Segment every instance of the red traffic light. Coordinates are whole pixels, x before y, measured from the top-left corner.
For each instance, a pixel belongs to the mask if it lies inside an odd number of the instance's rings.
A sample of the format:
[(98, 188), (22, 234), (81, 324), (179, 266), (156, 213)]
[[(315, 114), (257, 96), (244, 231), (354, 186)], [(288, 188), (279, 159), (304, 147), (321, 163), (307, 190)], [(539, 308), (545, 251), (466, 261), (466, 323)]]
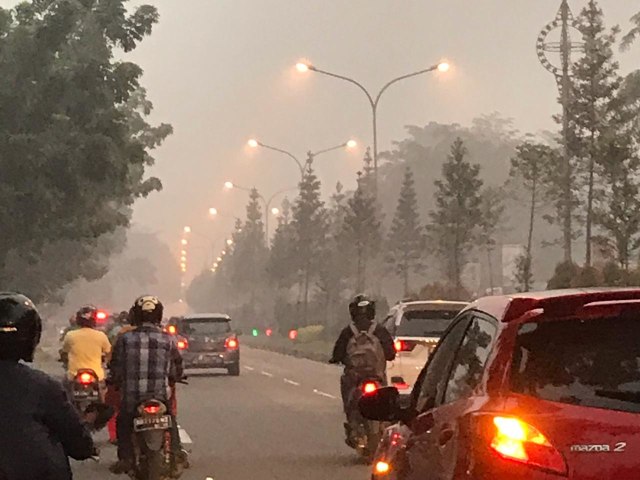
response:
[(296, 340), (298, 336), (298, 332), (296, 329), (292, 329), (291, 331), (290, 329), (288, 336), (291, 341)]
[(273, 330), (271, 328), (267, 328), (265, 332), (266, 336), (271, 337), (273, 334)]

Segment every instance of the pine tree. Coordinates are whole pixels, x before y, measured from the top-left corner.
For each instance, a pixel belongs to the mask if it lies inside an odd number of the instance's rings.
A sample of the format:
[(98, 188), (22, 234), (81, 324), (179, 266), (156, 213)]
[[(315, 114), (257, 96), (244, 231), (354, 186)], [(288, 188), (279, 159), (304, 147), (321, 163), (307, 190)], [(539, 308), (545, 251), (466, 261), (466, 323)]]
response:
[(572, 134), (575, 140), (571, 144), (572, 153), (582, 161), (586, 200), (585, 221), (585, 237), (586, 247), (585, 266), (590, 267), (592, 260), (592, 251), (594, 207), (598, 194), (599, 159), (603, 152), (603, 143), (616, 128), (614, 124), (616, 92), (620, 89), (622, 79), (617, 73), (619, 66), (614, 58), (613, 50), (619, 30), (617, 27), (608, 32), (604, 24), (603, 13), (595, 0), (590, 0), (579, 16), (580, 29), (583, 34), (585, 54), (575, 63), (571, 80), (572, 100), (570, 105)]
[(363, 160), (363, 166), (361, 180), (362, 188), (368, 196), (369, 195), (375, 197), (375, 178), (374, 173), (373, 160), (370, 147), (367, 147)]
[(429, 230), (435, 248), (447, 277), (448, 283), (460, 293), (463, 289), (461, 279), (463, 269), (466, 263), (468, 251), (472, 249), (474, 237), (480, 224), (481, 215), (480, 204), (481, 206), (480, 192), (483, 182), (479, 179), (480, 165), (469, 163), (465, 158), (467, 151), (462, 139), (458, 138), (451, 147), (451, 152), (442, 168), (443, 178), (435, 182), (436, 189), (435, 198), (436, 209), (430, 213), (431, 223)]
[(410, 273), (419, 273), (424, 267), (422, 261), (424, 250), (424, 236), (419, 214), (412, 170), (407, 166), (404, 178), (387, 242), (387, 254), (386, 261), (393, 269), (403, 282), (404, 296), (410, 294)]
[(526, 292), (530, 290), (533, 277), (533, 242), (535, 223), (538, 208), (543, 187), (541, 180), (542, 173), (547, 169), (549, 164), (557, 157), (552, 149), (545, 145), (526, 141), (517, 147), (516, 156), (511, 159), (510, 177), (521, 183), (526, 191), (529, 215), (529, 222), (527, 236), (526, 249), (522, 259), (517, 262), (517, 278), (520, 285), (520, 290)]
[(279, 288), (289, 288), (296, 282), (296, 267), (291, 254), (295, 244), (295, 234), (290, 220), (291, 210), (291, 204), (286, 197), (281, 204), (281, 214), (278, 218), (278, 225), (276, 229), (272, 240), (266, 269), (268, 277), (273, 284)]
[(492, 292), (494, 288), (493, 273), (493, 263), (492, 261), (494, 250), (497, 244), (497, 236), (499, 231), (503, 224), (505, 208), (504, 201), (504, 196), (501, 189), (491, 187), (487, 187), (482, 193), (480, 207), (480, 219), (478, 237), (478, 243), (483, 246), (487, 255), (490, 287)]
[(355, 265), (355, 291), (364, 292), (367, 285), (367, 267), (379, 253), (381, 245), (381, 222), (378, 216), (374, 198), (366, 190), (362, 183), (362, 178), (359, 172), (358, 185), (352, 197), (348, 200), (342, 235), (342, 244), (345, 251), (352, 251)]
[(293, 215), (292, 226), (294, 233), (294, 248), (292, 252), (297, 269), (301, 277), (300, 281), (302, 293), (303, 310), (302, 315), (302, 325), (306, 325), (308, 321), (308, 312), (309, 294), (312, 283), (317, 277), (322, 261), (322, 253), (325, 245), (328, 229), (326, 207), (320, 196), (320, 182), (315, 174), (311, 165), (309, 165), (299, 185), (299, 194), (292, 208)]

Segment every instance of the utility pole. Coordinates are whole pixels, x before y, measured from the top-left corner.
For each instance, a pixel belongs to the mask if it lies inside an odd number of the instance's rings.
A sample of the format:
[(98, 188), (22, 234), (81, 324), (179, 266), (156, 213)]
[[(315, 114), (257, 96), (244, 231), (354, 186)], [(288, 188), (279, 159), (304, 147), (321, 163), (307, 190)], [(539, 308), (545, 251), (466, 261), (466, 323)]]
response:
[[(554, 20), (545, 26), (538, 37), (536, 48), (539, 60), (544, 67), (554, 75), (559, 90), (562, 109), (562, 147), (563, 153), (560, 168), (562, 176), (562, 221), (564, 260), (568, 262), (572, 262), (573, 224), (572, 158), (569, 146), (569, 106), (571, 98), (571, 70), (572, 64), (571, 53), (584, 51), (584, 42), (572, 42), (570, 31), (574, 30), (581, 35), (579, 23), (574, 19), (567, 0), (562, 0), (561, 6)], [(560, 41), (556, 42), (548, 40), (550, 33), (560, 29)], [(559, 65), (552, 63), (548, 57), (548, 53), (559, 54)]]

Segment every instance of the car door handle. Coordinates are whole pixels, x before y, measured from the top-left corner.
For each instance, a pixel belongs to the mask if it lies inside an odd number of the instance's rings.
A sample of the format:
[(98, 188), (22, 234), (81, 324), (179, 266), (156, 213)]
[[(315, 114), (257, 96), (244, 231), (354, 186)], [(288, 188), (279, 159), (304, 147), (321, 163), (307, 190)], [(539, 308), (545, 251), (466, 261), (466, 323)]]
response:
[(453, 438), (454, 434), (455, 433), (453, 429), (449, 427), (444, 427), (440, 432), (438, 439), (438, 442), (441, 447), (443, 447)]

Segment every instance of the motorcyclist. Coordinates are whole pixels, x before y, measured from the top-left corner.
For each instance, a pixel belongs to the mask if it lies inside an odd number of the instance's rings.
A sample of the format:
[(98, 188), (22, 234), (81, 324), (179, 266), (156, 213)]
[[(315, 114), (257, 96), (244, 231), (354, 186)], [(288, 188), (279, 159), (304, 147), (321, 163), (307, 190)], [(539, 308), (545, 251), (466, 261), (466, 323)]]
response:
[[(133, 422), (137, 406), (144, 401), (154, 398), (165, 402), (170, 412), (170, 386), (183, 377), (182, 358), (173, 337), (160, 329), (163, 313), (163, 305), (155, 296), (143, 295), (136, 300), (130, 310), (129, 319), (135, 329), (120, 335), (116, 342), (111, 362), (109, 382), (116, 386), (121, 394), (121, 403), (117, 421), (118, 461), (110, 468), (113, 473), (126, 473), (133, 467), (134, 455), (132, 440)], [(176, 419), (172, 418), (171, 445), (176, 462), (183, 460)]]
[(72, 476), (68, 456), (80, 461), (89, 458), (94, 454), (94, 446), (91, 436), (74, 408), (61, 384), (45, 374), (20, 362), (32, 362), (42, 332), (42, 321), (33, 303), (25, 296), (15, 293), (0, 293), (0, 479), (7, 480), (70, 480)]
[(105, 371), (103, 367), (103, 361), (108, 362), (111, 354), (111, 344), (105, 333), (96, 329), (96, 320), (97, 308), (90, 304), (81, 308), (76, 315), (76, 322), (79, 328), (68, 332), (63, 339), (62, 353), (67, 356), (67, 377), (69, 381), (73, 380), (80, 369), (92, 369), (96, 374), (101, 386), (100, 391), (102, 400), (104, 396), (104, 389)]
[[(341, 393), (344, 410), (347, 420), (345, 424), (345, 431), (348, 443), (352, 441), (352, 430), (350, 422), (349, 400), (353, 391), (362, 381), (375, 376), (383, 384), (386, 380), (386, 362), (394, 360), (396, 355), (393, 339), (390, 334), (382, 325), (375, 323), (375, 302), (363, 294), (357, 294), (349, 304), (351, 323), (341, 331), (333, 350), (330, 362), (345, 365), (341, 381)], [(362, 335), (371, 339), (374, 354), (358, 356), (353, 347), (354, 339)]]

